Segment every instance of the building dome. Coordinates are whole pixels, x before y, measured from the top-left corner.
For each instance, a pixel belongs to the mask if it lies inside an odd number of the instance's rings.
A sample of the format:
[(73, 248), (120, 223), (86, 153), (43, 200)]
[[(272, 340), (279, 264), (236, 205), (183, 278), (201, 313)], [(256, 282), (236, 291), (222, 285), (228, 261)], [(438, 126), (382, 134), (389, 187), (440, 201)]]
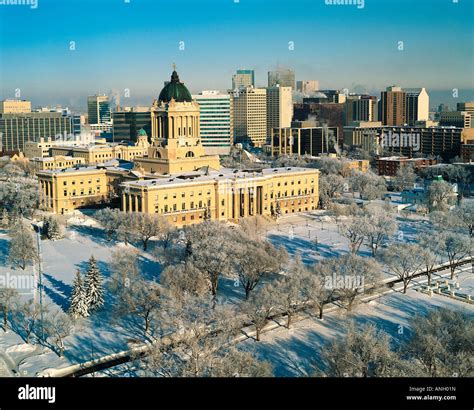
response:
[(179, 77), (176, 71), (173, 71), (170, 82), (164, 87), (160, 93), (158, 100), (159, 104), (161, 102), (168, 103), (173, 99), (177, 102), (192, 102), (192, 97), (189, 91), (185, 85), (181, 81), (180, 83)]

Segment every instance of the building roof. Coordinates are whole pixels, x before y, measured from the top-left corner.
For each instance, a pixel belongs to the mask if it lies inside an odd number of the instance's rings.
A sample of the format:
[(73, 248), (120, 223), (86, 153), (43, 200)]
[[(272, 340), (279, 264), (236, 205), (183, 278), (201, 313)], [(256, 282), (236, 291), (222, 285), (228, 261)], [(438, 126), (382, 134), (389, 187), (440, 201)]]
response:
[(288, 167), (286, 168), (271, 168), (260, 170), (240, 170), (228, 168), (222, 168), (217, 171), (197, 171), (179, 174), (164, 176), (159, 178), (142, 180), (140, 181), (127, 182), (123, 184), (124, 186), (141, 188), (142, 187), (159, 187), (175, 185), (183, 185), (191, 183), (199, 184), (204, 182), (215, 181), (238, 180), (246, 180), (254, 178), (261, 178), (270, 177), (274, 175), (291, 174), (289, 173), (305, 172), (320, 173), (316, 168)]
[(180, 82), (178, 73), (174, 70), (171, 77), (171, 81), (167, 84), (165, 86), (160, 93), (158, 98), (158, 102), (162, 102), (169, 103), (172, 99), (178, 102), (192, 102), (192, 96), (187, 88), (184, 83)]

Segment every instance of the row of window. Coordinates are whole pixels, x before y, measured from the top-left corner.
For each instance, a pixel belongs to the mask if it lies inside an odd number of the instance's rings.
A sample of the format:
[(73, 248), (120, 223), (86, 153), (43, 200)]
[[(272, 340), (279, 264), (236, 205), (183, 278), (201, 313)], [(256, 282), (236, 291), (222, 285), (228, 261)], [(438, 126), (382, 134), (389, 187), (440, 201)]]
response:
[[(89, 178), (87, 182), (88, 184), (92, 184), (92, 178)], [(63, 186), (67, 186), (68, 184), (66, 180), (64, 181), (63, 182)], [(74, 179), (71, 183), (71, 185), (76, 185), (76, 181)], [(97, 178), (96, 181), (96, 183), (100, 183), (100, 178)], [(81, 186), (83, 183), (84, 185), (84, 181), (82, 178), (80, 181)]]

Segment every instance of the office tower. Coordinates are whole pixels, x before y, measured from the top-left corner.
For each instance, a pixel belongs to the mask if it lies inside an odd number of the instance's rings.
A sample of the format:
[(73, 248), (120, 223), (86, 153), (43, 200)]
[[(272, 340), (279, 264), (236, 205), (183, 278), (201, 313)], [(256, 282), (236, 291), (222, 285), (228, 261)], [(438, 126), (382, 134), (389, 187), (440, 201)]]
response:
[(350, 125), (354, 121), (369, 121), (367, 122), (377, 121), (378, 113), (377, 102), (377, 98), (373, 96), (365, 95), (349, 95), (346, 100), (345, 105), (345, 125)]
[(278, 85), (282, 87), (291, 87), (292, 90), (296, 90), (295, 73), (293, 70), (287, 69), (280, 69), (268, 72), (268, 87), (274, 87)]
[(211, 155), (216, 154), (225, 155), (229, 154), (233, 139), (232, 99), (230, 94), (220, 94), (219, 91), (210, 90), (206, 90), (197, 95), (192, 96), (199, 105), (200, 111), (200, 131), (201, 141), (204, 147), (205, 153)]
[(458, 103), (457, 106), (457, 111), (461, 111), (469, 113), (472, 116), (470, 117), (474, 117), (474, 102), (465, 102), (461, 103)]
[(127, 141), (137, 141), (138, 133), (142, 128), (150, 137), (151, 133), (151, 112), (150, 107), (125, 107), (121, 110), (112, 113), (113, 125), (113, 138), (114, 142)]
[(267, 131), (267, 89), (248, 87), (234, 94), (234, 135), (237, 142), (248, 142), (255, 146), (260, 147), (266, 143)]
[[(321, 96), (325, 95), (326, 99), (324, 102), (332, 103), (341, 104), (345, 103), (346, 99), (346, 95), (344, 91), (338, 90), (320, 90)], [(310, 97), (306, 99), (306, 98), (302, 101), (305, 102), (313, 102)], [(321, 97), (316, 97), (319, 98)]]
[(267, 136), (272, 136), (272, 128), (283, 128), (290, 127), (293, 115), (292, 91), (291, 87), (276, 86), (267, 88)]
[(382, 122), (383, 125), (396, 126), (403, 126), (406, 122), (406, 93), (399, 87), (392, 86), (387, 88), (386, 91), (382, 91), (379, 109), (379, 118)]
[(20, 113), (14, 114), (10, 113), (0, 114), (0, 151), (10, 151), (23, 150), (26, 141), (38, 141), (42, 138), (51, 138), (55, 140), (61, 139), (63, 140), (72, 139), (73, 125), (72, 116), (65, 116), (58, 112), (32, 112), (28, 113)]
[(0, 101), (0, 114), (9, 114), (30, 113), (31, 111), (31, 102), (24, 100), (7, 100), (9, 99)]
[(272, 147), (271, 151), (273, 156), (288, 155), (296, 155), (300, 156), (307, 155), (317, 156), (321, 154), (337, 153), (338, 149), (337, 142), (339, 140), (337, 127), (318, 127), (314, 121), (296, 121), (291, 123), (290, 127), (280, 128), (274, 128), (272, 131), (271, 145)]
[(88, 123), (92, 125), (93, 124), (110, 124), (111, 120), (111, 115), (110, 104), (108, 96), (104, 95), (95, 95), (93, 96), (89, 96), (87, 101), (88, 103)]
[(296, 90), (304, 94), (309, 95), (316, 93), (319, 89), (319, 81), (315, 80), (300, 80), (302, 81), (297, 81)]
[(473, 126), (472, 115), (465, 111), (450, 111), (446, 112), (441, 112), (439, 115), (439, 126), (453, 126), (463, 128), (470, 128)]
[(425, 88), (409, 89), (402, 89), (406, 94), (406, 123), (409, 125), (415, 125), (417, 121), (425, 121), (429, 120), (429, 96)]
[(255, 75), (254, 70), (242, 69), (238, 70), (237, 70), (236, 74), (233, 75), (232, 82), (232, 89), (234, 90), (242, 88), (250, 87), (251, 86), (255, 87)]

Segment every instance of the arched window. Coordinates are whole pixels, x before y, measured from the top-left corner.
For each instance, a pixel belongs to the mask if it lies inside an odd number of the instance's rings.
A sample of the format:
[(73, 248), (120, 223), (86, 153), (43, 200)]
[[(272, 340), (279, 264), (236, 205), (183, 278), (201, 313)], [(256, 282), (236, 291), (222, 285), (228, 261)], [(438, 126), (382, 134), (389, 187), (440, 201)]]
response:
[(157, 158), (161, 158), (161, 155), (159, 151), (156, 151), (155, 154), (156, 159)]
[(194, 153), (192, 151), (188, 151), (185, 156), (188, 158), (190, 157), (194, 157)]

